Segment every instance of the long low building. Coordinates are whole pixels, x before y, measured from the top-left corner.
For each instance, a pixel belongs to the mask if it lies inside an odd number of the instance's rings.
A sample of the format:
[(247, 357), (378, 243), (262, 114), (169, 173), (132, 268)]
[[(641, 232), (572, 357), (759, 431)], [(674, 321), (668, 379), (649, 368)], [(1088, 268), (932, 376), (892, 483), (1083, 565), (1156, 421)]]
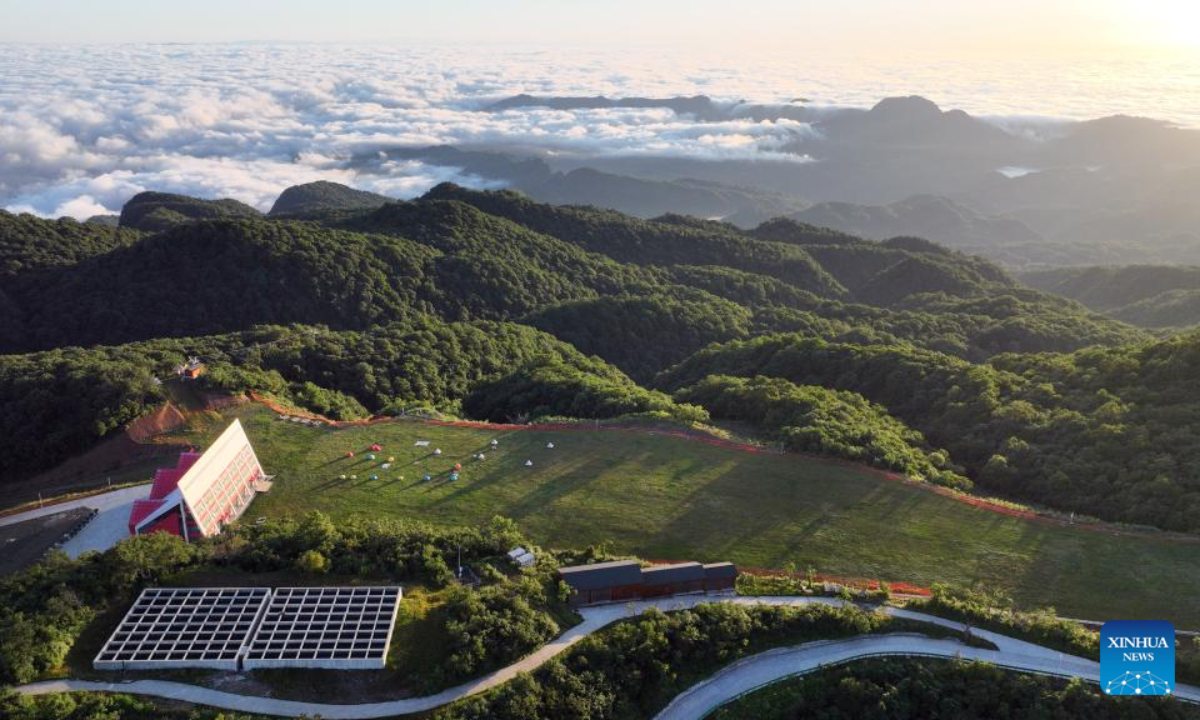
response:
[(627, 601), (636, 599), (688, 594), (729, 591), (734, 588), (738, 572), (734, 564), (726, 562), (707, 564), (691, 562), (643, 567), (638, 561), (624, 560), (559, 568), (559, 576), (573, 590), (569, 602), (575, 606)]

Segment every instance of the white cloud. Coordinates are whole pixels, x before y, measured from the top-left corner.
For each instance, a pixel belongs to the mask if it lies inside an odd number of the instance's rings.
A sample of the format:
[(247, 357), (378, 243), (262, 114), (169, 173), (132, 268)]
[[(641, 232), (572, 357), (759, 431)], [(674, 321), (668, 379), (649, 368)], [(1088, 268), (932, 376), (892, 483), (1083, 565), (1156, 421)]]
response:
[[(320, 178), (410, 196), (442, 178), (480, 184), (481, 178), (462, 178), (455, 170), (412, 163), (377, 165), (357, 171), (349, 169), (351, 156), (397, 145), (464, 144), (533, 147), (562, 156), (664, 155), (713, 159), (746, 158), (804, 161), (786, 152), (790, 140), (813, 129), (795, 122), (755, 123), (747, 119), (702, 124), (661, 109), (554, 110), (534, 107), (487, 114), (479, 108), (513, 94), (664, 97), (705, 93), (723, 102), (786, 103), (797, 97), (812, 98), (814, 106), (871, 106), (882, 97), (925, 91), (941, 104), (991, 116), (1027, 116), (1035, 112), (1078, 118), (1145, 107), (1152, 94), (1165, 117), (1200, 125), (1200, 117), (1187, 92), (1118, 92), (1106, 76), (1063, 75), (1069, 92), (1054, 83), (1028, 83), (1037, 74), (1017, 61), (991, 66), (860, 61), (856, 64), (806, 55), (725, 56), (715, 50), (690, 55), (679, 51), (546, 49), (245, 44), (241, 45), (34, 46), (0, 45), (0, 207), (27, 207), (43, 214), (92, 212), (98, 205), (115, 212), (134, 193), (146, 188), (236, 198), (266, 210), (284, 186)], [(1013, 123), (1026, 132), (1043, 132), (1027, 120)], [(1158, 87), (1152, 74), (1135, 75), (1143, 85)]]
[(81, 195), (58, 206), (52, 215), (57, 217), (68, 216), (78, 218), (87, 218), (96, 215), (108, 214), (109, 210), (89, 195)]
[(513, 52), (496, 62), (484, 54), (364, 47), (234, 45), (230, 46), (156, 46), (0, 47), (0, 206), (54, 216), (116, 212), (131, 195), (149, 189), (211, 197), (234, 197), (266, 211), (283, 187), (322, 178), (401, 197), (418, 194), (444, 179), (485, 187), (488, 181), (416, 162), (376, 164), (365, 170), (348, 169), (353, 155), (399, 145), (465, 144), (538, 146), (561, 154), (590, 155), (661, 154), (710, 158), (749, 157), (793, 158), (780, 150), (792, 135), (805, 129), (796, 123), (758, 124), (746, 121), (701, 125), (662, 109), (559, 111), (535, 107), (490, 114), (479, 109), (497, 98), (528, 91), (550, 94), (675, 94), (691, 90), (645, 69), (614, 74), (598, 58), (575, 58), (570, 68), (544, 53)]

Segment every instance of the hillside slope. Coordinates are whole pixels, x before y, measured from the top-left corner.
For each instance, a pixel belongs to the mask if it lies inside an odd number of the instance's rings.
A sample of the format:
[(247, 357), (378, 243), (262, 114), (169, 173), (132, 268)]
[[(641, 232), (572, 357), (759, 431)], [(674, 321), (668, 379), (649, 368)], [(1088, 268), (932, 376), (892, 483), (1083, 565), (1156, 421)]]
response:
[[(263, 390), (337, 417), (353, 417), (425, 402), (452, 413), (469, 412), (496, 419), (567, 415), (593, 418), (640, 412), (691, 420), (707, 418), (709, 406), (742, 421), (769, 417), (756, 404), (778, 394), (778, 407), (758, 433), (834, 457), (858, 458), (947, 485), (964, 488), (974, 479), (999, 492), (1061, 508), (1176, 527), (1186, 526), (1194, 500), (1190, 480), (1155, 490), (1154, 501), (1135, 509), (1129, 498), (1149, 486), (1144, 455), (1130, 452), (1131, 475), (1122, 468), (1064, 480), (1070, 461), (1094, 467), (1099, 446), (1087, 436), (1052, 460), (1005, 445), (1009, 439), (1053, 445), (1085, 427), (1096, 430), (1087, 398), (1055, 399), (1052, 393), (979, 364), (1000, 353), (1054, 351), (1145, 342), (1146, 334), (1057, 297), (1023, 287), (992, 263), (914, 237), (873, 242), (783, 219), (747, 232), (725, 223), (673, 215), (647, 221), (589, 207), (555, 207), (509, 192), (475, 192), (444, 184), (417, 201), (305, 212), (304, 220), (254, 217), (185, 220), (168, 229), (51, 262), (39, 261), (40, 236), (55, 231), (51, 224), (16, 225), (25, 236), (13, 246), (14, 270), (0, 285), (0, 352), (46, 352), (14, 357), (7, 394), (64, 392), (41, 372), (67, 373), (70, 395), (86, 399), (77, 412), (57, 410), (66, 448), (84, 450), (158, 395), (143, 386), (186, 355), (204, 355), (213, 367), (205, 383), (216, 391)], [(679, 401), (640, 386), (667, 372), (688, 382), (658, 386), (676, 392), (718, 375), (772, 374), (707, 364), (722, 342), (769, 343), (781, 333), (838, 349), (802, 364), (812, 377), (783, 374), (789, 384), (742, 386), (734, 379), (717, 379)], [(899, 396), (852, 384), (854, 366), (822, 368), (838, 354), (894, 358), (911, 371), (870, 364), (870, 373), (895, 372)], [(228, 337), (268, 325), (304, 325), (274, 353), (246, 348)], [(130, 384), (108, 383), (89, 369), (158, 342), (154, 361), (137, 360)], [(486, 320), (503, 341), (493, 345), (445, 326)], [(1157, 429), (1162, 417), (1131, 413), (1129, 434)], [(13, 430), (14, 438), (46, 431), (48, 415)], [(1137, 390), (1116, 377), (1111, 390), (1133, 400)], [(91, 345), (97, 354), (56, 349)], [(438, 377), (458, 377), (449, 391)], [(224, 211), (197, 200), (203, 212)], [(703, 397), (704, 408), (681, 401)]]
[(903, 346), (833, 344), (797, 335), (780, 335), (728, 343), (703, 350), (658, 378), (656, 386), (674, 392), (716, 375), (778, 377), (800, 385), (816, 385), (859, 393), (923, 434), (989, 491), (1106, 518), (1194, 532), (1200, 530), (1200, 445), (1191, 438), (1190, 419), (1200, 416), (1200, 399), (1191, 380), (1200, 370), (1200, 334), (1157, 343), (1085, 350), (1069, 355), (1041, 354), (1003, 354), (981, 365)]
[[(1055, 606), (1064, 615), (1090, 617), (1166, 617), (1188, 628), (1200, 624), (1200, 575), (1194, 572), (1195, 542), (1096, 532), (997, 514), (851, 466), (768, 452), (748, 453), (662, 434), (588, 429), (556, 431), (445, 427), (407, 421), (336, 430), (295, 426), (251, 406), (238, 410), (263, 463), (287, 479), (256, 501), (254, 514), (275, 517), (319, 508), (335, 518), (390, 516), (449, 526), (479, 524), (499, 513), (513, 518), (539, 545), (581, 547), (601, 543), (611, 551), (659, 559), (729, 559), (745, 567), (813, 567), (823, 573), (925, 584), (938, 580), (969, 586), (980, 583), (1030, 604)], [(396, 459), (389, 471), (361, 457), (343, 460), (345, 450), (362, 448), (378, 442)], [(494, 438), (499, 441), (482, 462), (471, 458)], [(414, 443), (418, 438), (443, 451), (439, 457)], [(449, 472), (457, 461), (464, 467), (458, 480), (450, 481)], [(1132, 553), (1140, 559), (1136, 565), (1122, 561)], [(193, 437), (203, 443), (211, 434)]]
[(1128, 265), (1066, 268), (1023, 273), (1019, 278), (1030, 286), (1076, 300), (1094, 310), (1142, 327), (1179, 327), (1200, 324), (1200, 268), (1192, 266)]
[(74, 264), (84, 259), (133, 244), (141, 237), (140, 232), (93, 223), (80, 223), (71, 219), (47, 220), (27, 214), (15, 215), (0, 209), (0, 284), (8, 277), (35, 270)]

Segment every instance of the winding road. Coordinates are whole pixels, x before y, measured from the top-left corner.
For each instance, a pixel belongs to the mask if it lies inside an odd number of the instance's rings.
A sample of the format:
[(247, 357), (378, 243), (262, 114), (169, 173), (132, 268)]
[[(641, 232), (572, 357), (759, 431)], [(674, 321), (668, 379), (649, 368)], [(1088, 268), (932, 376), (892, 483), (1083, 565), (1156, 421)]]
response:
[[(241, 712), (290, 717), (319, 715), (328, 720), (346, 720), (380, 718), (428, 711), (457, 700), (494, 688), (562, 653), (584, 637), (620, 619), (639, 614), (652, 607), (667, 611), (720, 601), (746, 605), (772, 605), (795, 606), (813, 604), (841, 605), (842, 601), (834, 598), (689, 596), (581, 609), (582, 622), (520, 661), (482, 677), (429, 696), (363, 704), (323, 704), (235, 694), (177, 682), (148, 680), (109, 683), (78, 680), (54, 680), (17, 687), (24, 694), (44, 694), (78, 691), (117, 692), (170, 699)], [(979, 659), (1016, 670), (1099, 681), (1099, 664), (985, 630), (972, 629), (973, 635), (993, 642), (998, 650), (974, 648), (949, 639), (936, 639), (914, 634), (886, 634), (816, 642), (768, 651), (740, 660), (679, 695), (657, 718), (661, 720), (697, 720), (728, 700), (763, 685), (825, 666), (871, 656), (924, 656)], [(884, 611), (896, 617), (917, 620), (957, 630), (965, 629), (960, 623), (901, 609), (884, 607)], [(1200, 703), (1200, 688), (1178, 686), (1177, 696)]]

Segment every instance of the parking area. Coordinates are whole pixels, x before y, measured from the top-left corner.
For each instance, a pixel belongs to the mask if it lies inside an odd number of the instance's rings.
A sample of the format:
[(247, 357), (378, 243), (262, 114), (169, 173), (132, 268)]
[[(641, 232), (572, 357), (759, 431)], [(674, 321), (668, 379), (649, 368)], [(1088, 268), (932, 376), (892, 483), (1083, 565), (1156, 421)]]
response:
[(44, 555), (46, 551), (86, 521), (93, 513), (92, 508), (78, 507), (60, 512), (45, 515), (10, 524), (0, 526), (0, 575), (6, 575), (33, 564)]

